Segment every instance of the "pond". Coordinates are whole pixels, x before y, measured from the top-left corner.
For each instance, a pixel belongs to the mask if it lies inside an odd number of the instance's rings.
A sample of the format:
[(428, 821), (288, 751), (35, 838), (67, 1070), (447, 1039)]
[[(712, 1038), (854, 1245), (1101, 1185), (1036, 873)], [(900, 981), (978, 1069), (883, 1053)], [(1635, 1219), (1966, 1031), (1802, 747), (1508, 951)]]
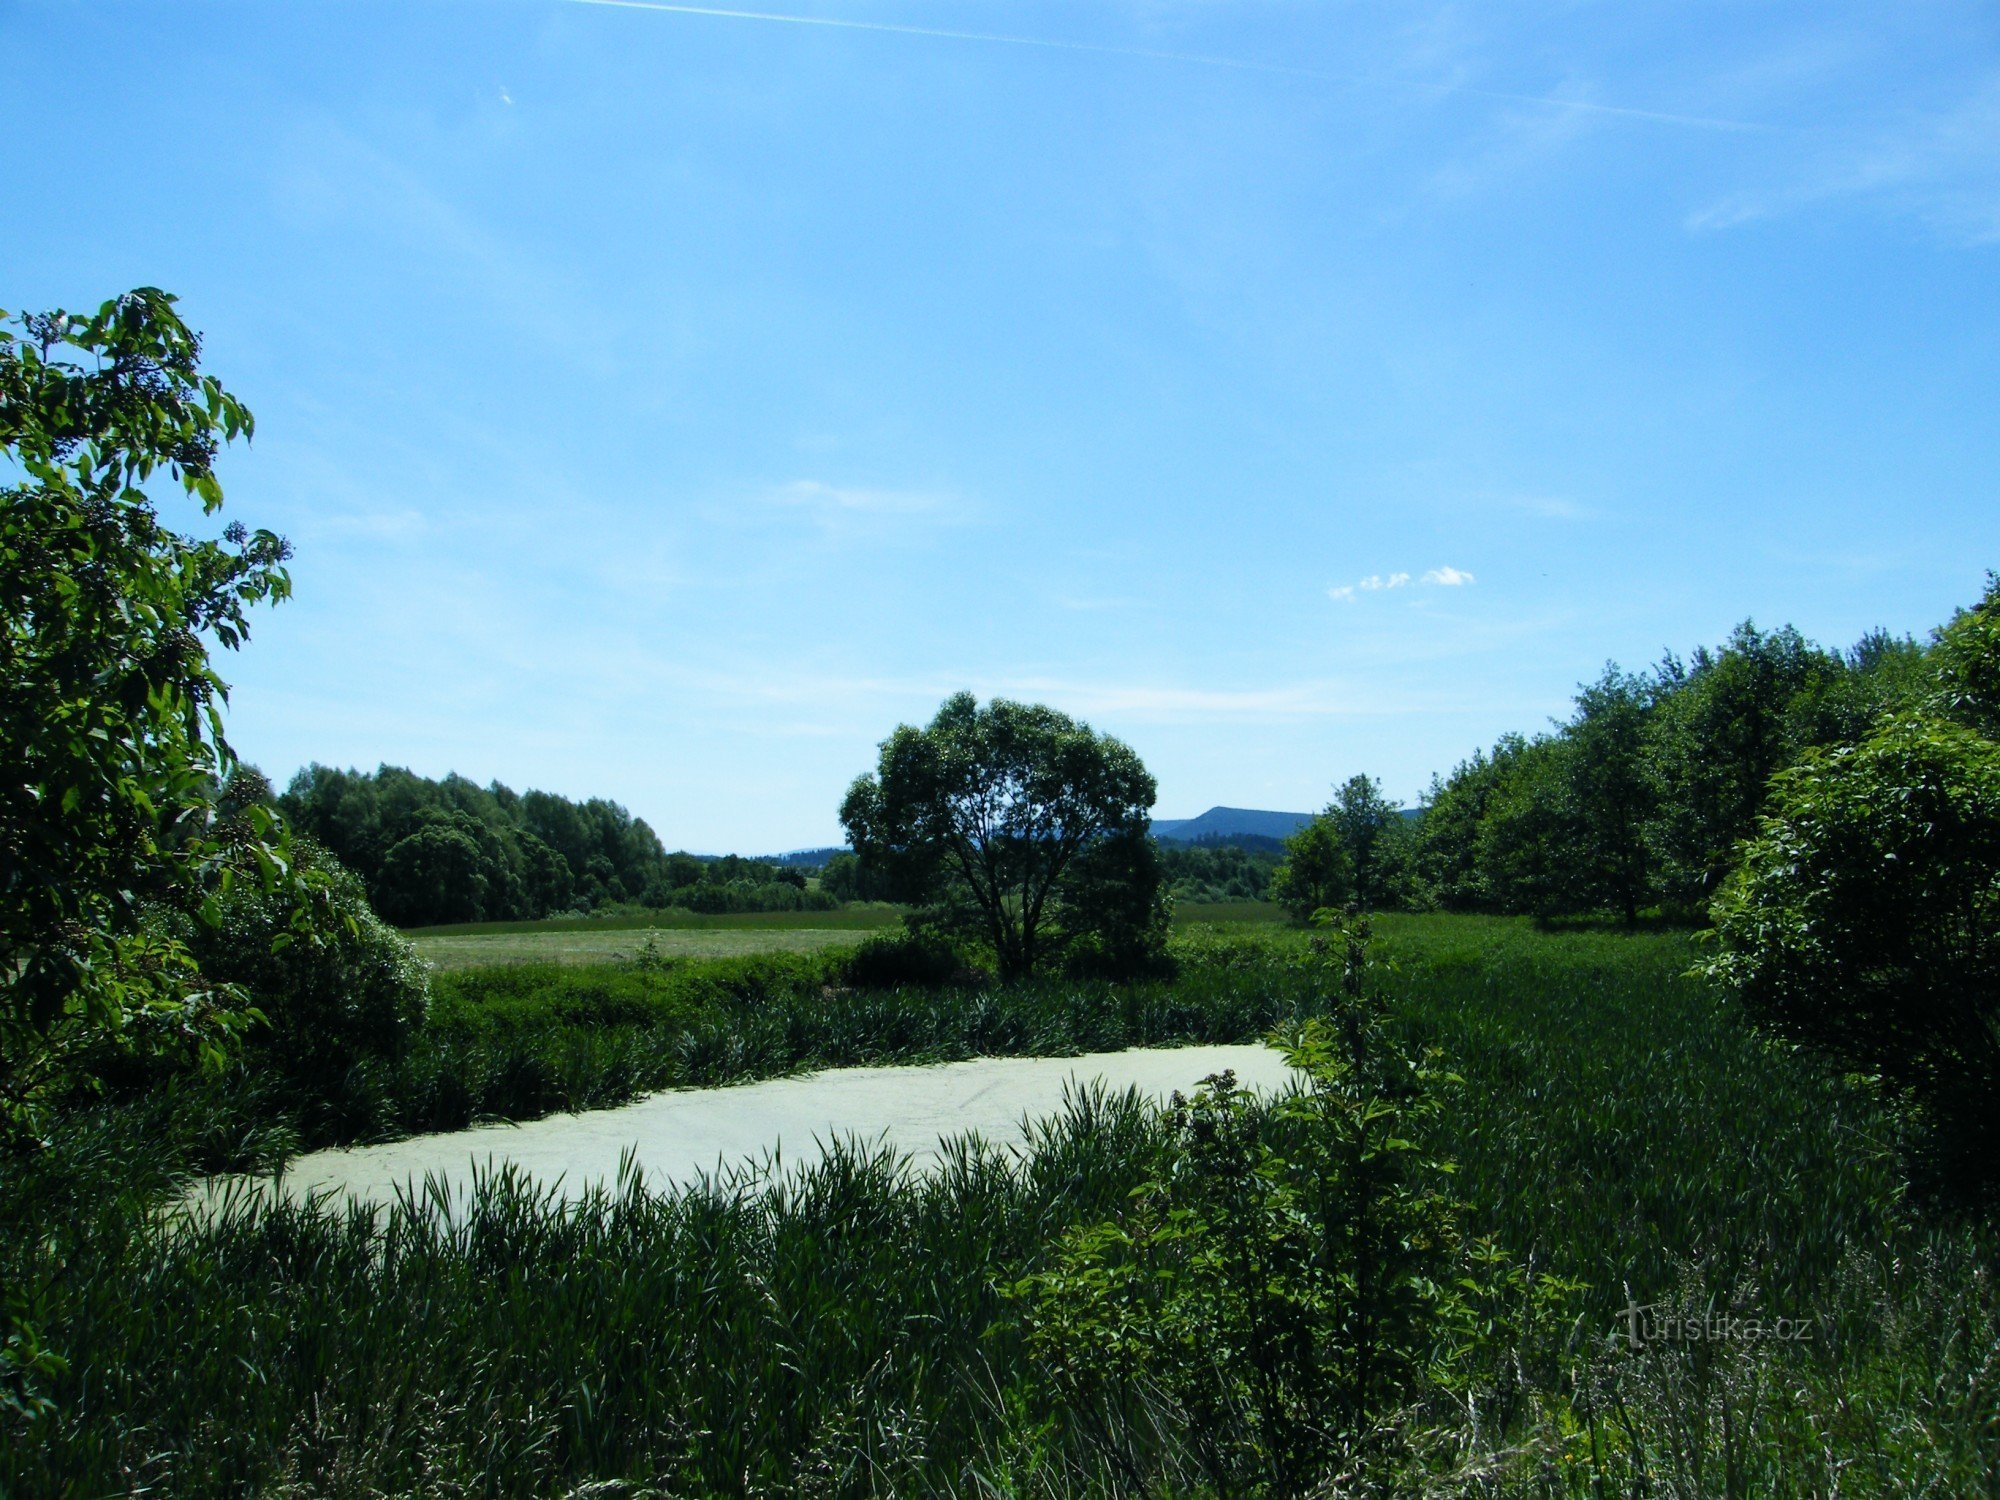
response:
[[(990, 1058), (933, 1065), (848, 1068), (719, 1088), (663, 1091), (621, 1107), (437, 1134), (377, 1145), (317, 1152), (293, 1160), (281, 1182), (285, 1194), (389, 1204), (401, 1189), (432, 1176), (450, 1185), (454, 1201), (462, 1199), (474, 1175), (509, 1163), (570, 1199), (616, 1180), (621, 1159), (629, 1151), (646, 1186), (655, 1191), (702, 1176), (767, 1164), (783, 1170), (817, 1159), (834, 1137), (888, 1142), (921, 1166), (936, 1161), (941, 1140), (972, 1133), (1003, 1147), (1023, 1141), (1027, 1120), (1060, 1113), (1068, 1090), (1100, 1084), (1110, 1093), (1136, 1090), (1155, 1099), (1193, 1090), (1203, 1078), (1229, 1068), (1245, 1086), (1275, 1092), (1291, 1075), (1280, 1053), (1261, 1044), (1142, 1049), (1068, 1057)], [(209, 1183), (210, 1202), (241, 1178)]]

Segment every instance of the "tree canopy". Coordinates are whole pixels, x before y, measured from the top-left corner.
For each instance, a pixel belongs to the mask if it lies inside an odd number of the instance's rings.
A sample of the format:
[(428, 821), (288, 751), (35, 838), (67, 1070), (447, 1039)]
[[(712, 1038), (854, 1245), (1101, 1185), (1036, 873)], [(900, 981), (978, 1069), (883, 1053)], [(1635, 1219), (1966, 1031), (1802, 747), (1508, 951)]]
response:
[(1384, 794), (1378, 779), (1357, 773), (1342, 783), (1326, 809), (1284, 841), (1285, 858), (1272, 873), (1267, 894), (1302, 921), (1322, 909), (1336, 909), (1352, 904), (1368, 910), (1412, 904), (1415, 875), (1413, 835), (1408, 818)]
[(1454, 910), (1481, 909), (1552, 917), (1609, 911), (1632, 923), (1649, 906), (1689, 919), (1703, 913), (1763, 809), (1774, 774), (1814, 749), (1859, 743), (1883, 714), (1941, 695), (1976, 704), (1980, 669), (1974, 652), (1956, 678), (1947, 673), (1948, 641), (1974, 638), (1982, 626), (1970, 614), (1941, 631), (1933, 647), (1874, 631), (1845, 654), (1814, 645), (1790, 628), (1764, 632), (1746, 620), (1719, 649), (1698, 649), (1688, 662), (1670, 655), (1649, 673), (1631, 673), (1609, 664), (1596, 681), (1579, 686), (1571, 717), (1532, 739), (1512, 734), (1432, 783), (1415, 839), (1416, 897)]
[(1139, 962), (1164, 940), (1165, 900), (1147, 820), (1156, 785), (1132, 749), (1051, 708), (996, 699), (982, 708), (970, 693), (948, 698), (928, 727), (900, 726), (881, 747), (877, 771), (854, 781), (840, 814), (863, 868), (879, 875), (897, 895), (919, 905), (918, 921), (988, 942), (1004, 979), (1023, 977), (1059, 954), (1091, 955), (1112, 966)]
[(801, 872), (735, 856), (711, 859), (667, 852), (652, 827), (617, 803), (601, 798), (575, 800), (541, 790), (518, 793), (499, 782), (483, 787), (455, 773), (435, 780), (389, 765), (370, 773), (311, 765), (296, 775), (278, 803), (294, 828), (325, 846), (363, 881), (373, 906), (388, 920), (404, 927), (529, 919), (620, 904), (708, 912), (804, 909), (817, 903)]
[(281, 827), (264, 813), (221, 821), (216, 797), (234, 762), (219, 713), (227, 688), (210, 664), (210, 646), (234, 649), (247, 639), (252, 606), (287, 596), (286, 545), (277, 535), (231, 523), (215, 540), (185, 536), (164, 524), (145, 485), (162, 477), (212, 515), (224, 501), (214, 462), (224, 443), (251, 434), (252, 415), (199, 367), (200, 343), (164, 292), (143, 287), (82, 316), (58, 312), (7, 319), (0, 329), (0, 444), (22, 479), (0, 491), (0, 991), (0, 1109), (15, 1126), (26, 1122), (37, 1097), (60, 1085), (78, 1049), (110, 1039), (121, 1044), (218, 1046), (241, 1022), (238, 993), (203, 980), (183, 942), (141, 920), (150, 902), (205, 903), (231, 877), (275, 878), (287, 856)]

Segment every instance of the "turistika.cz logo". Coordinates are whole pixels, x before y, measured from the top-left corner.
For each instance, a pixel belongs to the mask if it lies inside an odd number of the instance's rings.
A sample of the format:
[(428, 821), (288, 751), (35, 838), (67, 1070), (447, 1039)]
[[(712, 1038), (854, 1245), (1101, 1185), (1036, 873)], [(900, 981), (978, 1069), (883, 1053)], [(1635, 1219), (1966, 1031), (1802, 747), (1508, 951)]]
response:
[(1628, 1348), (1636, 1350), (1658, 1342), (1812, 1342), (1815, 1330), (1813, 1321), (1786, 1317), (1769, 1318), (1753, 1313), (1721, 1312), (1712, 1308), (1693, 1310), (1658, 1302), (1642, 1305), (1629, 1295), (1627, 1304), (1618, 1315), (1624, 1325), (1623, 1336)]

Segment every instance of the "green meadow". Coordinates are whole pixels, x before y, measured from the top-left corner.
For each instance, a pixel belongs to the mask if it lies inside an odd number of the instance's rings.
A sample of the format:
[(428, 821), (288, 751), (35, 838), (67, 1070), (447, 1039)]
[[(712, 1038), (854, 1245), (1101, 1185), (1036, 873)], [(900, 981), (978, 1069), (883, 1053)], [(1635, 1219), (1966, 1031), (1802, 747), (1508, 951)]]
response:
[[(857, 904), (832, 911), (779, 912), (708, 915), (677, 913), (473, 924), (412, 929), (407, 932), (419, 955), (438, 970), (508, 963), (591, 964), (635, 960), (650, 943), (654, 952), (665, 958), (719, 958), (765, 953), (805, 953), (852, 946), (874, 932), (891, 929), (901, 921), (898, 909), (884, 904)], [(1282, 923), (1284, 912), (1267, 901), (1181, 903), (1174, 913), (1177, 927)]]
[[(1161, 1162), (1163, 1117), (1133, 1100), (1079, 1099), (1016, 1157), (965, 1147), (930, 1175), (866, 1150), (838, 1153), (783, 1190), (742, 1194), (725, 1181), (657, 1198), (632, 1188), (565, 1206), (523, 1180), (489, 1180), (470, 1208), (448, 1219), (418, 1200), (381, 1214), (243, 1201), (211, 1220), (149, 1214), (191, 1158), (132, 1147), (135, 1103), (71, 1119), (42, 1170), (5, 1189), (47, 1234), (9, 1247), (7, 1273), (66, 1362), (31, 1440), (0, 1449), (0, 1484), (8, 1493), (575, 1494), (978, 1494), (1221, 1493), (1164, 1386), (1094, 1423), (1053, 1373), (1035, 1306), (1011, 1289), (1070, 1264), (1078, 1227), (1118, 1219)], [(1864, 1086), (1756, 1038), (1724, 997), (1688, 974), (1697, 944), (1683, 933), (1541, 932), (1519, 918), (1381, 917), (1367, 979), (1400, 1041), (1432, 1050), (1447, 1072), (1424, 1144), (1452, 1162), (1453, 1235), (1503, 1257), (1544, 1294), (1489, 1310), (1483, 1330), (1387, 1418), (1399, 1436), (1385, 1492), (1558, 1496), (1991, 1494), (2000, 1463), (1994, 1236), (1911, 1199), (1897, 1163), (1899, 1120)], [(1339, 1008), (1302, 932), (1268, 923), (1183, 926), (1174, 940), (1175, 977), (1113, 986), (1044, 981), (1004, 989), (859, 991), (840, 985), (834, 951), (638, 964), (511, 964), (446, 972), (408, 1073), (375, 1081), (377, 1116), (349, 1100), (353, 1136), (581, 1107), (665, 1084), (701, 1084), (848, 1063), (1250, 1039)], [(154, 1114), (156, 1140), (184, 1138), (186, 1117)], [(59, 1192), (91, 1208), (63, 1217), (36, 1196)]]
[(648, 947), (666, 958), (720, 958), (765, 953), (805, 953), (852, 946), (863, 940), (873, 928), (859, 924), (833, 926), (796, 920), (790, 923), (706, 927), (576, 924), (537, 925), (528, 930), (463, 931), (451, 928), (424, 930), (411, 935), (417, 954), (437, 969), (453, 969), (512, 963), (597, 964), (636, 960)]

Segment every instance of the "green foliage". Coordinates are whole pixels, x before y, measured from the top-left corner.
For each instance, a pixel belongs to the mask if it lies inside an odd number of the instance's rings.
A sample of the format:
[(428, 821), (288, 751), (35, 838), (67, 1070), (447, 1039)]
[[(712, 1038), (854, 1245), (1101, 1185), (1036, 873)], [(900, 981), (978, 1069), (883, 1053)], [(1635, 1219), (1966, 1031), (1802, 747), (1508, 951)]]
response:
[(1323, 816), (1331, 820), (1336, 836), (1347, 854), (1352, 874), (1354, 900), (1364, 911), (1389, 906), (1394, 841), (1404, 825), (1401, 813), (1383, 794), (1378, 779), (1356, 774), (1343, 783)]
[[(875, 872), (891, 893), (918, 905), (921, 924), (989, 944), (1003, 981), (1028, 976), (1088, 938), (1106, 959), (1151, 958), (1165, 930), (1164, 897), (1147, 833), (1147, 814), (1155, 799), (1154, 781), (1129, 747), (1047, 707), (994, 700), (982, 709), (970, 693), (948, 698), (928, 727), (901, 726), (881, 747), (877, 772), (857, 778), (842, 804), (841, 819), (863, 867)], [(1115, 867), (1129, 884), (1130, 899), (1111, 900), (1102, 883)]]
[(1752, 833), (1771, 775), (1808, 748), (1867, 732), (1867, 701), (1847, 691), (1848, 668), (1839, 656), (1811, 645), (1790, 627), (1766, 635), (1745, 621), (1719, 652), (1698, 651), (1684, 675), (1670, 662), (1667, 688), (1647, 732), (1646, 764), (1658, 805), (1648, 827), (1667, 897), (1686, 908), (1698, 907), (1712, 895), (1733, 861), (1736, 842)]
[(476, 922), (488, 916), (490, 904), (497, 916), (511, 903), (490, 903), (489, 859), (474, 832), (457, 825), (461, 818), (431, 821), (395, 843), (386, 854), (375, 882), (375, 902), (387, 920), (407, 926)]
[(1457, 766), (1449, 778), (1433, 777), (1414, 836), (1414, 874), (1422, 889), (1440, 906), (1452, 912), (1499, 908), (1500, 904), (1488, 885), (1488, 870), (1479, 859), (1480, 834), (1494, 796), (1507, 779), (1512, 762), (1527, 746), (1518, 734), (1502, 737), (1490, 758), (1483, 751)]
[(1546, 918), (1591, 909), (1594, 890), (1587, 854), (1589, 827), (1574, 795), (1576, 755), (1566, 739), (1544, 736), (1517, 746), (1489, 797), (1477, 831), (1476, 855), (1483, 887), (1499, 910)]
[(1855, 723), (1871, 723), (1885, 714), (1922, 708), (1935, 682), (1936, 666), (1930, 649), (1907, 634), (1898, 638), (1882, 628), (1871, 629), (1844, 655), (1849, 668), (1848, 695), (1852, 701), (1845, 711)]
[(1061, 883), (1057, 921), (1070, 940), (1064, 954), (1065, 971), (1075, 977), (1119, 980), (1171, 972), (1166, 950), (1172, 910), (1157, 843), (1142, 827), (1133, 827), (1085, 842)]
[[(1596, 682), (1579, 687), (1573, 714), (1555, 733), (1528, 740), (1513, 734), (1433, 782), (1411, 856), (1408, 904), (1529, 914), (1545, 919), (1613, 912), (1631, 926), (1655, 903), (1680, 920), (1699, 915), (1754, 826), (1772, 774), (1815, 747), (1855, 743), (1881, 714), (1936, 697), (1930, 654), (1913, 641), (1872, 631), (1846, 656), (1814, 646), (1790, 628), (1766, 633), (1745, 621), (1719, 650), (1699, 649), (1688, 664), (1669, 656), (1649, 678), (1609, 666)], [(1969, 643), (1979, 629), (1975, 610), (1957, 627)]]
[(279, 803), (293, 826), (320, 843), (361, 877), (379, 913), (404, 927), (542, 919), (569, 911), (629, 907), (711, 914), (828, 909), (844, 897), (809, 890), (802, 871), (734, 856), (711, 860), (665, 850), (650, 827), (618, 804), (599, 799), (578, 802), (536, 789), (520, 794), (497, 782), (483, 788), (456, 774), (436, 782), (388, 765), (366, 774), (313, 765), (297, 774)]
[(1645, 835), (1654, 810), (1654, 790), (1647, 773), (1644, 741), (1655, 698), (1651, 685), (1609, 663), (1598, 681), (1579, 690), (1574, 715), (1566, 731), (1568, 784), (1562, 793), (1573, 808), (1581, 840), (1559, 854), (1576, 862), (1586, 891), (1581, 900), (1590, 907), (1605, 906), (1620, 914), (1628, 926), (1636, 922), (1638, 910), (1653, 895), (1652, 859)]
[(847, 983), (861, 988), (888, 989), (903, 987), (935, 989), (952, 984), (967, 972), (967, 965), (949, 941), (934, 933), (917, 930), (874, 934), (855, 947), (847, 957), (843, 972)]
[(1334, 819), (1323, 814), (1285, 840), (1286, 859), (1272, 872), (1269, 896), (1299, 921), (1307, 921), (1319, 910), (1341, 908), (1354, 897), (1354, 864)]
[[(1021, 1395), (1047, 1374), (1029, 1356), (1025, 1304), (1001, 1291), (1058, 1265), (1073, 1226), (1133, 1222), (1132, 1188), (1163, 1181), (1166, 1121), (1147, 1108), (1085, 1097), (1019, 1156), (964, 1146), (921, 1175), (871, 1152), (841, 1151), (776, 1194), (752, 1180), (657, 1197), (627, 1190), (564, 1206), (517, 1180), (491, 1180), (447, 1219), (421, 1196), (385, 1214), (243, 1204), (221, 1221), (156, 1211), (188, 1119), (103, 1111), (69, 1119), (35, 1172), (0, 1176), (0, 1220), (36, 1231), (0, 1238), (0, 1284), (19, 1292), (64, 1367), (36, 1375), (43, 1415), (0, 1415), (0, 1489), (12, 1493), (455, 1493), (1107, 1494), (1141, 1490), (1108, 1454), (1125, 1453), (1180, 1494), (1202, 1493), (1201, 1440), (1148, 1400), (1124, 1430), (1094, 1432)], [(1376, 920), (1383, 1025), (1408, 1048), (1440, 1048), (1466, 1083), (1434, 1092), (1422, 1152), (1450, 1158), (1473, 1287), (1441, 1331), (1456, 1362), (1394, 1411), (1420, 1493), (1596, 1500), (1601, 1495), (1984, 1495), (2000, 1465), (2000, 1399), (1989, 1361), (2000, 1326), (1992, 1230), (1912, 1218), (1889, 1149), (1896, 1123), (1874, 1094), (1755, 1038), (1728, 997), (1686, 973), (1694, 950), (1682, 934), (1538, 933), (1518, 919), (1387, 915)], [(692, 1082), (767, 1063), (789, 1033), (830, 1061), (1169, 1040), (1243, 1038), (1326, 1011), (1324, 972), (1299, 962), (1307, 939), (1276, 924), (1177, 936), (1174, 985), (1031, 985), (967, 996), (827, 995), (809, 963), (670, 965), (647, 1001), (637, 969), (497, 968), (441, 977), (430, 1023), (491, 1064), (489, 1112), (506, 1113), (502, 1079), (554, 1081), (588, 1037), (625, 1038), (649, 1005), (733, 1031), (667, 1030)], [(1788, 1315), (1811, 1323), (1810, 1342), (1625, 1344), (1627, 1292), (1669, 1310)], [(1301, 1149), (1267, 1108), (1256, 1141), (1290, 1163)], [(1490, 1234), (1515, 1254), (1499, 1264), (1479, 1241)], [(1561, 1278), (1590, 1284), (1572, 1306)]]
[(1159, 869), (1171, 895), (1179, 902), (1209, 903), (1260, 900), (1268, 895), (1273, 874), (1284, 856), (1275, 849), (1247, 848), (1225, 842), (1201, 842), (1190, 844), (1159, 845)]
[(360, 1066), (392, 1062), (405, 1054), (424, 1020), (428, 1003), (428, 972), (409, 944), (371, 911), (359, 881), (315, 846), (301, 840), (296, 847), (297, 866), (313, 876), (303, 897), (239, 883), (219, 898), (214, 926), (180, 920), (180, 933), (205, 976), (240, 988), (262, 1019), (248, 1031), (246, 1067), (274, 1074), (306, 1138), (316, 1140), (370, 1133), (373, 1120), (342, 1122), (351, 1071)]
[(1598, 681), (1579, 690), (1575, 714), (1559, 735), (1502, 741), (1492, 758), (1461, 767), (1451, 784), (1433, 789), (1434, 805), (1420, 834), (1421, 866), (1437, 873), (1441, 900), (1462, 905), (1478, 903), (1544, 918), (1608, 908), (1631, 925), (1652, 892), (1651, 859), (1645, 833), (1654, 802), (1642, 755), (1654, 691), (1648, 683), (1609, 665)]
[(60, 312), (15, 318), (0, 326), (0, 445), (25, 479), (0, 491), (0, 766), (0, 1112), (0, 1136), (33, 1129), (38, 1104), (75, 1083), (77, 1060), (106, 1046), (218, 1054), (243, 1022), (241, 996), (202, 977), (183, 945), (141, 921), (148, 901), (196, 901), (229, 878), (275, 880), (287, 859), (282, 830), (264, 817), (216, 828), (215, 791), (234, 763), (219, 718), (226, 688), (211, 666), (204, 638), (233, 649), (246, 639), (250, 608), (288, 593), (283, 540), (232, 522), (215, 541), (186, 537), (164, 526), (143, 486), (162, 474), (212, 514), (223, 502), (214, 462), (223, 443), (251, 433), (251, 414), (198, 367), (200, 343), (163, 292), (143, 287), (83, 317)]
[(279, 803), (292, 826), (322, 845), (361, 878), (378, 910), (389, 920), (403, 926), (540, 918), (573, 906), (639, 899), (661, 872), (667, 857), (653, 831), (615, 804), (599, 800), (580, 803), (536, 790), (519, 795), (499, 783), (483, 788), (455, 774), (436, 782), (388, 765), (368, 774), (313, 765), (298, 772)]
[(885, 882), (873, 872), (865, 869), (856, 855), (851, 852), (841, 852), (830, 857), (820, 874), (818, 884), (819, 891), (836, 902), (887, 900), (888, 892)]
[(1893, 718), (1860, 745), (1813, 753), (1775, 778), (1770, 810), (1713, 907), (1718, 947), (1707, 971), (1739, 992), (1753, 1012), (1782, 1035), (1825, 1049), (1845, 1065), (1880, 1075), (1916, 1096), (1935, 1117), (1938, 1146), (1954, 1176), (1991, 1179), (2000, 1153), (2000, 745), (1968, 728), (1915, 715)]
[(1151, 1434), (1144, 1408), (1164, 1405), (1215, 1493), (1295, 1495), (1340, 1473), (1377, 1467), (1390, 1413), (1420, 1398), (1424, 1384), (1455, 1359), (1453, 1336), (1469, 1328), (1461, 1272), (1469, 1272), (1442, 1185), (1451, 1168), (1418, 1144), (1445, 1076), (1395, 1043), (1363, 986), (1368, 925), (1340, 928), (1344, 952), (1316, 961), (1340, 974), (1333, 1021), (1311, 1020), (1283, 1043), (1303, 1085), (1265, 1111), (1226, 1074), (1208, 1080), (1191, 1101), (1175, 1096), (1154, 1180), (1139, 1188), (1120, 1218), (1069, 1230), (1048, 1269), (1020, 1281), (1013, 1294), (1026, 1304), (1030, 1356), (1051, 1389), (1053, 1416), (1114, 1447), (1115, 1467), (1150, 1489), (1161, 1483), (1129, 1440)]
[(24, 1426), (53, 1412), (53, 1404), (46, 1393), (46, 1385), (67, 1373), (67, 1361), (44, 1345), (35, 1319), (30, 1314), (19, 1288), (9, 1287), (4, 1312), (4, 1342), (0, 1342), (0, 1431), (4, 1431), (10, 1418)]
[(1976, 606), (1959, 612), (1938, 631), (1930, 656), (1936, 676), (1927, 707), (1938, 715), (1966, 725), (1989, 738), (2000, 739), (2000, 574), (1989, 573), (1986, 591)]
[(1267, 894), (1299, 921), (1308, 921), (1316, 911), (1354, 904), (1369, 910), (1425, 907), (1431, 902), (1419, 872), (1416, 828), (1383, 794), (1376, 779), (1358, 774), (1342, 784), (1327, 809), (1284, 841), (1284, 859), (1272, 872)]
[(809, 888), (805, 874), (800, 869), (730, 855), (704, 861), (677, 854), (670, 857), (665, 875), (648, 883), (644, 900), (656, 909), (678, 909), (698, 914), (719, 915), (732, 913), (833, 910), (845, 898), (835, 890)]

